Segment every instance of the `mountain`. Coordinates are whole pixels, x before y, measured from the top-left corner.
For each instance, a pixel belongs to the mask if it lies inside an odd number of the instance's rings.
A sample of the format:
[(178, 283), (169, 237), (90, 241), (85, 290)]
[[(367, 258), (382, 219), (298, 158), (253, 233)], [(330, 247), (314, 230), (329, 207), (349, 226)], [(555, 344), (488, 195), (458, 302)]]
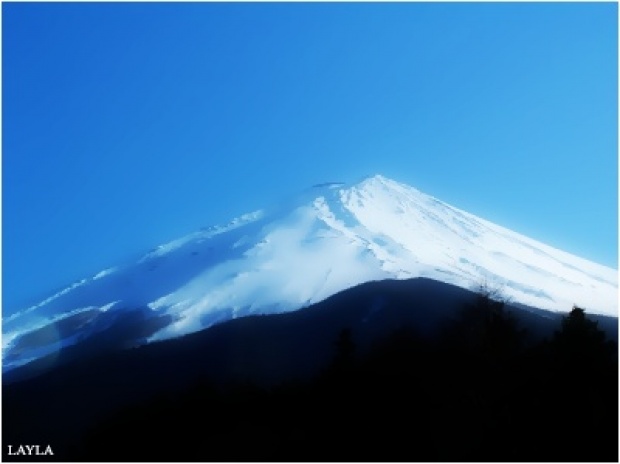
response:
[(39, 359), (50, 367), (68, 346), (78, 347), (95, 338), (102, 349), (127, 348), (186, 335), (240, 316), (289, 312), (316, 303), (344, 289), (369, 281), (423, 277), (465, 288), (487, 283), (497, 288), (512, 302), (554, 311), (568, 311), (576, 304), (590, 313), (617, 316), (617, 271), (566, 253), (489, 222), (440, 201), (413, 188), (377, 175), (354, 185), (328, 183), (317, 185), (295, 198), (272, 208), (246, 214), (223, 226), (209, 227), (155, 248), (134, 263), (105, 270), (74, 283), (37, 304), (3, 319), (3, 373)]
[[(564, 314), (507, 304), (503, 311), (515, 317), (528, 349), (505, 352), (493, 349), (500, 361), (467, 351), (468, 344), (452, 349), (449, 327), (471, 335), (471, 320), (459, 319), (460, 311), (479, 301), (476, 293), (428, 278), (372, 281), (342, 291), (309, 307), (285, 313), (238, 318), (186, 336), (121, 351), (89, 352), (102, 342), (95, 337), (63, 350), (63, 356), (76, 353), (75, 358), (34, 378), (16, 378), (35, 362), (7, 373), (3, 386), (3, 443), (45, 443), (53, 447), (54, 455), (34, 459), (68, 462), (112, 461), (320, 461), (329, 460), (466, 461), (597, 460), (617, 457), (617, 408), (617, 357), (586, 365), (596, 370), (583, 373), (569, 367), (570, 379), (559, 376), (552, 343), (538, 343), (561, 328)], [(343, 385), (330, 374), (343, 330), (348, 329), (359, 366), (375, 367)], [(566, 429), (590, 433), (586, 452), (577, 455), (566, 444)], [(590, 316), (616, 340), (617, 318)], [(569, 417), (558, 417), (553, 408), (570, 403)], [(584, 414), (578, 414), (575, 397), (586, 397)], [(30, 459), (3, 454), (3, 461), (16, 461)], [(583, 435), (567, 442), (581, 447)], [(425, 438), (412, 447), (412, 436)], [(393, 348), (381, 354), (387, 340)], [(460, 446), (444, 446), (448, 443), (460, 442)], [(137, 321), (128, 319), (122, 327)]]

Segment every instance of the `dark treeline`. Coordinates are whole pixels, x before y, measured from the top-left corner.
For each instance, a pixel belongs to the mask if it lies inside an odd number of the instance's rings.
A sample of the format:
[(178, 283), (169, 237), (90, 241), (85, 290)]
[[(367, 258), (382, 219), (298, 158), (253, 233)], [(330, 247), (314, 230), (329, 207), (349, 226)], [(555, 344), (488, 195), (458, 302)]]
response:
[(268, 387), (240, 382), (223, 387), (204, 379), (175, 394), (162, 395), (109, 414), (107, 418), (88, 430), (66, 458), (70, 460), (137, 461), (540, 461), (618, 461), (618, 369), (617, 346), (578, 307), (565, 317), (553, 336), (534, 342), (502, 304), (482, 293), (446, 326), (439, 336), (427, 339), (406, 326), (375, 343), (370, 350), (359, 351), (355, 332), (344, 327), (333, 344), (333, 360), (313, 379)]

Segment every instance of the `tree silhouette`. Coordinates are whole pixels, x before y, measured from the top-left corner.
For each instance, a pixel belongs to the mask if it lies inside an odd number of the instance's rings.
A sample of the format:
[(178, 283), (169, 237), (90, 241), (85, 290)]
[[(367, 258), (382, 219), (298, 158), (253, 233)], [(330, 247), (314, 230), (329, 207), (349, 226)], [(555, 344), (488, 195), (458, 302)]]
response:
[(603, 362), (607, 362), (613, 354), (614, 348), (612, 343), (606, 340), (605, 333), (598, 327), (598, 323), (586, 317), (585, 311), (581, 308), (574, 306), (571, 312), (563, 318), (560, 330), (555, 332), (553, 339), (553, 344), (558, 360), (562, 366), (570, 365), (571, 368), (580, 370), (584, 369), (589, 370), (596, 368)]
[(516, 318), (506, 309), (506, 300), (498, 288), (483, 283), (478, 288), (473, 301), (465, 306), (447, 328), (446, 333), (449, 344), (454, 348), (494, 359), (500, 359), (513, 355), (521, 349), (524, 341), (525, 331), (519, 328)]

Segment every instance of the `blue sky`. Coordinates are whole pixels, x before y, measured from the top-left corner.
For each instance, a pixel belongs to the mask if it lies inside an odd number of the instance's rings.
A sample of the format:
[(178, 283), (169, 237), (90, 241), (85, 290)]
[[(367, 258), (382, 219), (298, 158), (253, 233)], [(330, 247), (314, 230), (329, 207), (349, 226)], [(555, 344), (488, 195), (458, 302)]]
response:
[(3, 309), (5, 315), (40, 299), (78, 279), (138, 255), (163, 242), (269, 204), (318, 182), (353, 181), (376, 172), (408, 184), (458, 207), (566, 251), (617, 268), (617, 126), (617, 3), (333, 3), (304, 4), (298, 3), (2, 3), (3, 125), (2, 129)]

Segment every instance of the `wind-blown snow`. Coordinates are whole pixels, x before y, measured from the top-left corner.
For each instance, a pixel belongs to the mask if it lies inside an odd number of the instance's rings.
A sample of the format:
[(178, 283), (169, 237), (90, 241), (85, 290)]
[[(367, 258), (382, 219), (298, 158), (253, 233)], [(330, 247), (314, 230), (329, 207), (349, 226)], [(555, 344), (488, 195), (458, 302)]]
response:
[(96, 280), (111, 274), (116, 271), (116, 268), (109, 268), (97, 273), (94, 277), (93, 275), (93, 280)]
[[(11, 348), (20, 338), (45, 324), (52, 324), (84, 308), (100, 313), (110, 309), (150, 308), (154, 313), (172, 315), (172, 322), (151, 336), (150, 341), (179, 336), (243, 315), (291, 311), (321, 300), (341, 290), (366, 281), (388, 278), (428, 277), (468, 288), (486, 281), (501, 288), (505, 296), (515, 302), (558, 311), (568, 311), (576, 304), (593, 313), (617, 315), (617, 271), (550, 247), (453, 207), (410, 187), (377, 175), (351, 187), (339, 183), (320, 184), (305, 192), (298, 200), (273, 210), (262, 210), (239, 217), (224, 226), (207, 228), (165, 244), (148, 253), (134, 265), (108, 269), (70, 286), (38, 304), (3, 320), (3, 360), (10, 356), (9, 369), (46, 351), (39, 345), (37, 351), (24, 349), (17, 355)], [(76, 337), (66, 337), (64, 345), (75, 342)]]

